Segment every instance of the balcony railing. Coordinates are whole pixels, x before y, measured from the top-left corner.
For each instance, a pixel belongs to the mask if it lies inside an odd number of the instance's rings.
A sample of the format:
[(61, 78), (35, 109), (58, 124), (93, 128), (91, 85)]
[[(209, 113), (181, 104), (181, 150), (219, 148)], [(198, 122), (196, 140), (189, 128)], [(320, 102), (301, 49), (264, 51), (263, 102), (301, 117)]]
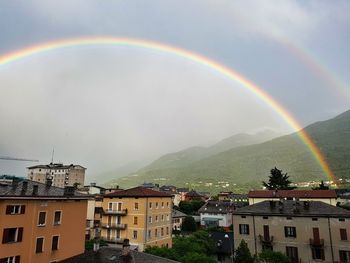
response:
[(104, 214), (111, 215), (127, 215), (127, 209), (118, 210), (106, 209), (105, 211), (104, 209)]
[(113, 229), (119, 229), (123, 230), (126, 229), (127, 225), (128, 224), (122, 224), (102, 223), (102, 228)]
[(273, 242), (274, 237), (272, 236), (264, 237), (266, 236), (259, 235), (259, 239), (262, 244), (266, 244), (266, 245), (270, 244), (270, 246)]
[(310, 245), (313, 247), (323, 247), (324, 245), (324, 239), (311, 239), (310, 237)]
[(122, 244), (124, 242), (124, 238), (115, 238), (101, 237), (100, 239), (105, 241), (109, 243), (120, 244)]

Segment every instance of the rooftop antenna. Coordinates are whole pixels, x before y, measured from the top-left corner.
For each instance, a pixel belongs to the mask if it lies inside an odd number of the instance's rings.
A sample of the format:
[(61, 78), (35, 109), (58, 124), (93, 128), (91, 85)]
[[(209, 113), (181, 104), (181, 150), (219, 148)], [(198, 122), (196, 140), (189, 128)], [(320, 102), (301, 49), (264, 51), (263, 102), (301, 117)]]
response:
[(54, 146), (53, 148), (51, 162), (53, 165), (54, 155)]

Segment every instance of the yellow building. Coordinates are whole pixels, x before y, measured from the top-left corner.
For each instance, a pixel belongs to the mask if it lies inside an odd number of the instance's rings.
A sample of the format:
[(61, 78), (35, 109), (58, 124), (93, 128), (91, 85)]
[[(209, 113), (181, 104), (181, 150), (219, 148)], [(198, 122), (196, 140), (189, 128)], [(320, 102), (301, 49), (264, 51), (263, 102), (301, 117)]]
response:
[(148, 246), (159, 246), (172, 247), (172, 196), (168, 194), (161, 192), (141, 187), (136, 187), (130, 189), (119, 191), (114, 193), (106, 194), (103, 199), (102, 204), (103, 214), (101, 224), (101, 238), (111, 243), (121, 243), (128, 238), (131, 245), (137, 247), (139, 251), (143, 251)]
[(82, 194), (76, 193), (72, 187), (62, 188), (55, 187), (50, 184), (43, 184), (26, 180), (20, 182), (15, 180), (10, 184), (0, 184), (0, 262), (21, 263), (51, 263), (60, 261), (83, 253), (85, 248), (85, 225), (87, 205), (87, 196)]

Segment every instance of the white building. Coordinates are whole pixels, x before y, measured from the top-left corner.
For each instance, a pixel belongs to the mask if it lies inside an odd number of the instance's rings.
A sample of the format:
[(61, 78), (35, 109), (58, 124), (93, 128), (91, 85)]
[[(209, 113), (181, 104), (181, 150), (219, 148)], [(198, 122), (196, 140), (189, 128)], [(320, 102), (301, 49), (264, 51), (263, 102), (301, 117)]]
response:
[(235, 209), (234, 203), (233, 203), (229, 201), (215, 201), (209, 200), (208, 202), (201, 207), (198, 211), (200, 214), (200, 222), (201, 226), (208, 227), (214, 227), (218, 226), (220, 227), (229, 228), (232, 224), (232, 214)]
[(82, 166), (70, 164), (71, 165), (64, 165), (60, 163), (51, 163), (47, 165), (39, 165), (27, 167), (28, 171), (27, 178), (30, 180), (45, 183), (48, 177), (52, 179), (52, 185), (58, 187), (72, 186), (77, 185), (84, 186), (85, 176), (85, 170), (87, 169)]

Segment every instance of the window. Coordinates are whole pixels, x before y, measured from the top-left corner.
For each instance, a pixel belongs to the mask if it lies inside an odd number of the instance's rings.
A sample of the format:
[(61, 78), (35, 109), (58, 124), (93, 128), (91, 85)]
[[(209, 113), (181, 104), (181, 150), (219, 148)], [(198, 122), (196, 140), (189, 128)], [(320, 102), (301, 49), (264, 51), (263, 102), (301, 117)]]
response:
[(166, 220), (169, 221), (169, 215), (166, 215)]
[(289, 258), (291, 263), (297, 263), (299, 262), (298, 253), (298, 249), (297, 247), (293, 247), (287, 246), (286, 249), (286, 254)]
[(246, 218), (246, 216), (241, 216), (241, 218)]
[(340, 239), (343, 241), (347, 241), (347, 233), (346, 229), (340, 229)]
[(343, 218), (339, 218), (339, 221), (344, 222), (346, 220)]
[(161, 215), (161, 221), (164, 221), (164, 215)]
[(152, 216), (149, 216), (149, 218), (148, 222), (151, 223), (152, 223)]
[(24, 214), (25, 212), (25, 205), (7, 205), (6, 210), (6, 214), (14, 215), (15, 214)]
[(285, 232), (285, 237), (294, 237), (295, 239), (296, 235), (296, 227), (285, 226), (284, 228)]
[(350, 262), (350, 251), (339, 250), (339, 255), (340, 261), (345, 263)]
[(19, 256), (14, 256), (3, 258), (0, 259), (0, 263), (20, 263), (20, 256), (18, 255)]
[(162, 208), (164, 208), (164, 202), (161, 203)]
[(40, 212), (39, 213), (38, 226), (44, 226), (46, 223), (46, 212), (42, 211)]
[(263, 216), (263, 219), (268, 219), (268, 216)]
[(161, 228), (161, 236), (164, 236), (164, 230), (165, 229)]
[(247, 224), (239, 224), (239, 233), (242, 235), (249, 235), (249, 225)]
[(54, 218), (54, 225), (60, 225), (61, 223), (61, 211), (55, 211)]
[(44, 238), (42, 237), (38, 238), (36, 240), (36, 253), (42, 253), (43, 251), (43, 246)]
[(169, 202), (165, 203), (167, 204), (167, 208), (169, 208)]
[(138, 210), (139, 209), (139, 205), (140, 204), (136, 203), (134, 205), (134, 210)]
[(7, 243), (20, 242), (22, 241), (23, 233), (23, 228), (21, 227), (19, 228), (8, 228), (4, 229), (3, 234), (3, 238), (2, 242), (3, 244)]
[(134, 230), (133, 233), (133, 239), (137, 239), (137, 230)]
[(158, 202), (156, 202), (155, 207), (156, 205), (156, 209), (160, 208), (158, 206)]
[(133, 221), (134, 225), (137, 225), (138, 223), (138, 217), (136, 216), (135, 215)]
[(318, 218), (312, 218), (312, 221), (318, 221)]
[(323, 248), (313, 247), (312, 250), (312, 258), (314, 259), (323, 260), (325, 259), (324, 250)]
[(169, 227), (166, 227), (166, 235), (169, 235)]
[(152, 209), (152, 202), (149, 203), (149, 208)]
[(151, 239), (151, 230), (148, 230), (148, 239)]
[(155, 216), (155, 221), (158, 222), (158, 216)]
[(52, 239), (52, 250), (58, 250), (58, 248), (59, 236), (53, 236)]
[(292, 220), (292, 217), (286, 217), (287, 220)]
[(155, 232), (155, 237), (158, 237), (158, 231), (156, 227)]

